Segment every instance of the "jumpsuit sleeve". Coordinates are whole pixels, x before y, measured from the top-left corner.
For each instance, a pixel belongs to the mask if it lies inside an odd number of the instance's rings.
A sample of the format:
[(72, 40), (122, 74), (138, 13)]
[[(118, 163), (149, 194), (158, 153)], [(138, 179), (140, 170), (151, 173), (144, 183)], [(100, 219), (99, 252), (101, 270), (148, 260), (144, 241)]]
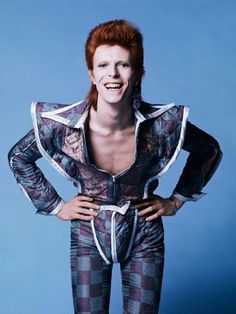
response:
[(207, 183), (209, 181), (216, 170), (221, 160), (223, 154), (217, 141), (210, 135), (206, 133), (189, 122), (187, 122), (186, 131), (183, 146), (182, 148), (189, 153), (186, 163), (178, 182), (174, 190), (173, 195), (179, 199), (183, 201), (196, 201), (202, 197), (205, 193), (200, 192)]
[(42, 156), (38, 149), (36, 142), (35, 136), (33, 130), (31, 130), (20, 140), (15, 144), (9, 152), (8, 155), (9, 164), (12, 171), (18, 184), (24, 193), (37, 209), (36, 213), (47, 215), (56, 215), (60, 210), (64, 203), (64, 202), (50, 183), (44, 176), (42, 172), (38, 166), (37, 168), (36, 161)]

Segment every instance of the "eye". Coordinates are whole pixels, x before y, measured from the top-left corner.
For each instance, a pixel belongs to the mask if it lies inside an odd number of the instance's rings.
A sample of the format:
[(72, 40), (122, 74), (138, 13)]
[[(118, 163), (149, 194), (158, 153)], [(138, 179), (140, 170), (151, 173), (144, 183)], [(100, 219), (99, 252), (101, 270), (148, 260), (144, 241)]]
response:
[(122, 62), (121, 64), (120, 62), (120, 66), (123, 68), (127, 68), (130, 67), (130, 63), (126, 62)]
[(107, 63), (101, 63), (97, 65), (99, 66), (97, 67), (101, 68), (105, 68), (107, 65)]

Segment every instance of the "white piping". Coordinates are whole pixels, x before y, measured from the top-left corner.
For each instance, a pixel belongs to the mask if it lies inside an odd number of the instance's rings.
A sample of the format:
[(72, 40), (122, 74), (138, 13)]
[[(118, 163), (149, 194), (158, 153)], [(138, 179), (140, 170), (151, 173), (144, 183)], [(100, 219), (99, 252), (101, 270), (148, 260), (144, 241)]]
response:
[(63, 124), (68, 125), (70, 121), (70, 120), (57, 115), (53, 114), (50, 112), (42, 112), (41, 116), (44, 118), (47, 118), (58, 122)]
[(123, 215), (124, 215), (130, 206), (131, 201), (126, 201), (128, 202), (124, 202), (126, 203), (121, 207), (114, 205), (102, 205), (100, 206), (100, 210), (109, 210), (115, 212), (117, 212)]
[(193, 202), (197, 201), (206, 195), (208, 193), (193, 194), (192, 197), (187, 197), (183, 196), (180, 194), (176, 192), (175, 191), (173, 195), (180, 200), (185, 202), (186, 201), (195, 201)]
[[(14, 154), (15, 155), (11, 157), (10, 161), (10, 165), (13, 170), (14, 170), (13, 159), (14, 161), (15, 156), (21, 155), (24, 152), (36, 141), (35, 137), (23, 150), (19, 152)], [(65, 200), (61, 200), (60, 202), (52, 212), (46, 214), (51, 215), (56, 215), (61, 209), (65, 202), (63, 201)], [(22, 186), (20, 182), (17, 182), (17, 183), (21, 190), (30, 202), (32, 203), (32, 201), (29, 196), (27, 192), (23, 186)], [(37, 213), (38, 211), (34, 212)], [(18, 180), (18, 175), (17, 178)]]
[(150, 183), (158, 177), (162, 176), (162, 175), (168, 171), (173, 164), (177, 158), (180, 152), (184, 142), (184, 137), (186, 128), (187, 120), (189, 112), (189, 108), (185, 106), (184, 108), (182, 120), (181, 129), (179, 140), (178, 144), (172, 157), (167, 164), (159, 173), (152, 177), (147, 180), (144, 190), (144, 194), (143, 198), (147, 198), (148, 196), (148, 188)]
[(82, 103), (83, 101), (83, 100), (79, 102), (68, 106), (68, 105), (63, 107), (63, 108), (56, 109), (48, 112), (42, 112), (42, 117), (51, 119), (60, 123), (67, 125), (69, 124), (70, 120), (60, 116), (57, 115), (59, 114), (69, 110), (74, 107)]
[(91, 226), (94, 238), (95, 243), (98, 250), (101, 256), (106, 263), (107, 265), (112, 264), (109, 261), (106, 257), (103, 251), (97, 238), (97, 237), (94, 224), (94, 219), (92, 218), (91, 222)]
[[(69, 105), (71, 106), (66, 106), (62, 108), (57, 109), (49, 112), (42, 112), (42, 117), (51, 119), (60, 123), (67, 125), (69, 124), (71, 120), (60, 116), (57, 114), (67, 111), (76, 106), (81, 104), (84, 100), (81, 101), (75, 104)], [(74, 127), (75, 128), (80, 128), (83, 124), (88, 115), (89, 107), (87, 107), (79, 119)]]
[(63, 201), (62, 199), (60, 202), (52, 212), (48, 213), (48, 215), (57, 215), (62, 208), (62, 207), (65, 203), (64, 199)]
[(155, 111), (147, 116), (149, 116), (149, 118), (153, 118), (158, 116), (162, 114), (166, 111), (175, 106), (175, 103), (171, 103), (163, 106), (158, 106), (152, 105), (152, 107), (154, 107), (161, 108), (157, 111)]
[(83, 113), (74, 127), (75, 128), (81, 128), (79, 127), (84, 126), (84, 123), (88, 115), (89, 109), (89, 107), (87, 107), (85, 111)]
[(111, 224), (111, 253), (113, 262), (115, 263), (119, 262), (117, 260), (116, 243), (115, 226), (115, 218), (116, 212), (114, 212), (112, 213)]
[[(108, 210), (112, 211), (111, 224), (111, 253), (113, 262), (116, 263), (118, 262), (117, 253), (116, 241), (115, 226), (115, 216), (117, 212), (123, 215), (126, 213), (130, 205), (130, 201), (128, 201), (121, 207), (114, 205), (102, 205), (100, 206), (100, 210)], [(91, 226), (95, 243), (98, 250), (101, 256), (105, 262), (109, 265), (110, 263), (103, 251), (97, 237), (94, 222), (94, 218), (92, 218), (91, 222)], [(132, 232), (131, 238), (128, 249), (127, 248), (126, 256), (128, 256), (130, 252), (134, 238), (136, 229), (137, 221), (137, 209), (135, 209), (135, 213), (134, 224)]]
[(69, 105), (65, 105), (64, 107), (57, 109), (53, 110), (47, 113), (56, 114), (58, 114), (68, 110), (82, 103), (84, 100), (82, 100), (74, 104)]
[[(42, 211), (42, 212), (37, 210), (36, 212), (35, 210), (35, 214), (40, 214), (38, 213), (45, 215), (50, 215), (48, 216), (56, 215), (61, 209), (65, 202), (63, 201), (65, 200), (61, 200), (60, 202), (52, 212), (48, 213)], [(24, 188), (20, 183), (17, 183), (21, 190), (29, 201), (32, 203), (33, 203), (29, 196), (27, 192)]]
[(11, 168), (14, 168), (13, 164), (13, 160), (15, 157), (16, 156), (20, 155), (28, 149), (35, 141), (35, 139), (33, 139), (23, 150), (19, 152), (14, 154), (10, 159), (10, 164)]
[[(141, 114), (141, 112), (137, 109), (135, 107), (134, 112), (135, 116), (138, 122), (138, 124), (143, 121), (147, 119)], [(137, 127), (136, 128), (137, 130)]]
[(41, 154), (57, 171), (62, 175), (68, 179), (76, 183), (76, 184), (79, 182), (67, 174), (59, 165), (47, 152), (43, 147), (40, 140), (39, 132), (37, 123), (36, 112), (36, 102), (33, 102), (31, 106), (31, 113), (35, 135), (36, 140), (38, 148)]

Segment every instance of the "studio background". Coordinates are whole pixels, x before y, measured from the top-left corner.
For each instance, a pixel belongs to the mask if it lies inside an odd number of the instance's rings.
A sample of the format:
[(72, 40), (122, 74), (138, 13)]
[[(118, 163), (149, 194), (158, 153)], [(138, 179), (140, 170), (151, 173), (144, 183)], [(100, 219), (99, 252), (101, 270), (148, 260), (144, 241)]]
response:
[[(172, 103), (190, 105), (190, 121), (218, 139), (224, 154), (223, 161), (212, 180), (204, 190), (208, 194), (196, 203), (187, 203), (174, 218), (164, 218), (166, 249), (166, 257), (160, 314), (236, 314), (236, 248), (236, 215), (235, 160), (236, 146), (235, 125), (236, 73), (235, 50), (236, 2), (232, 0), (224, 1), (214, 0), (148, 0), (144, 1), (54, 0), (0, 0), (0, 96), (1, 112), (0, 171), (1, 201), (0, 224), (0, 314), (69, 314), (73, 312), (70, 281), (69, 244), (70, 223), (61, 221), (55, 217), (47, 217), (34, 214), (35, 210), (17, 186), (7, 163), (7, 152), (31, 128), (30, 105), (32, 101), (42, 101), (66, 103), (73, 103), (83, 99), (88, 91), (90, 84), (84, 59), (84, 44), (89, 31), (98, 23), (117, 18), (125, 18), (135, 23), (141, 30), (144, 36), (145, 62), (146, 73), (143, 83), (143, 98), (150, 103)], [(49, 166), (46, 161), (40, 160), (39, 165), (64, 199), (70, 199), (76, 192), (74, 187)], [(183, 151), (167, 175), (160, 179), (160, 186), (157, 192), (163, 196), (169, 196), (177, 181), (187, 155)], [(121, 294), (119, 268), (116, 264), (114, 268), (111, 302), (111, 314), (121, 314)]]

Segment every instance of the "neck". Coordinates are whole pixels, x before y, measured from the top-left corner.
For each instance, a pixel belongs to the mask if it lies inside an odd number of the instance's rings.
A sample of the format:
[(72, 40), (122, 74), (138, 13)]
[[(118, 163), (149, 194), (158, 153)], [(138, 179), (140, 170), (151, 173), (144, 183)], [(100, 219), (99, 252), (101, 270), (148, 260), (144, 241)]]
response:
[(98, 100), (96, 112), (93, 107), (90, 110), (90, 119), (89, 117), (91, 127), (97, 127), (107, 131), (112, 132), (126, 129), (134, 124), (134, 115), (132, 106), (130, 101), (125, 103), (115, 104), (109, 104)]

